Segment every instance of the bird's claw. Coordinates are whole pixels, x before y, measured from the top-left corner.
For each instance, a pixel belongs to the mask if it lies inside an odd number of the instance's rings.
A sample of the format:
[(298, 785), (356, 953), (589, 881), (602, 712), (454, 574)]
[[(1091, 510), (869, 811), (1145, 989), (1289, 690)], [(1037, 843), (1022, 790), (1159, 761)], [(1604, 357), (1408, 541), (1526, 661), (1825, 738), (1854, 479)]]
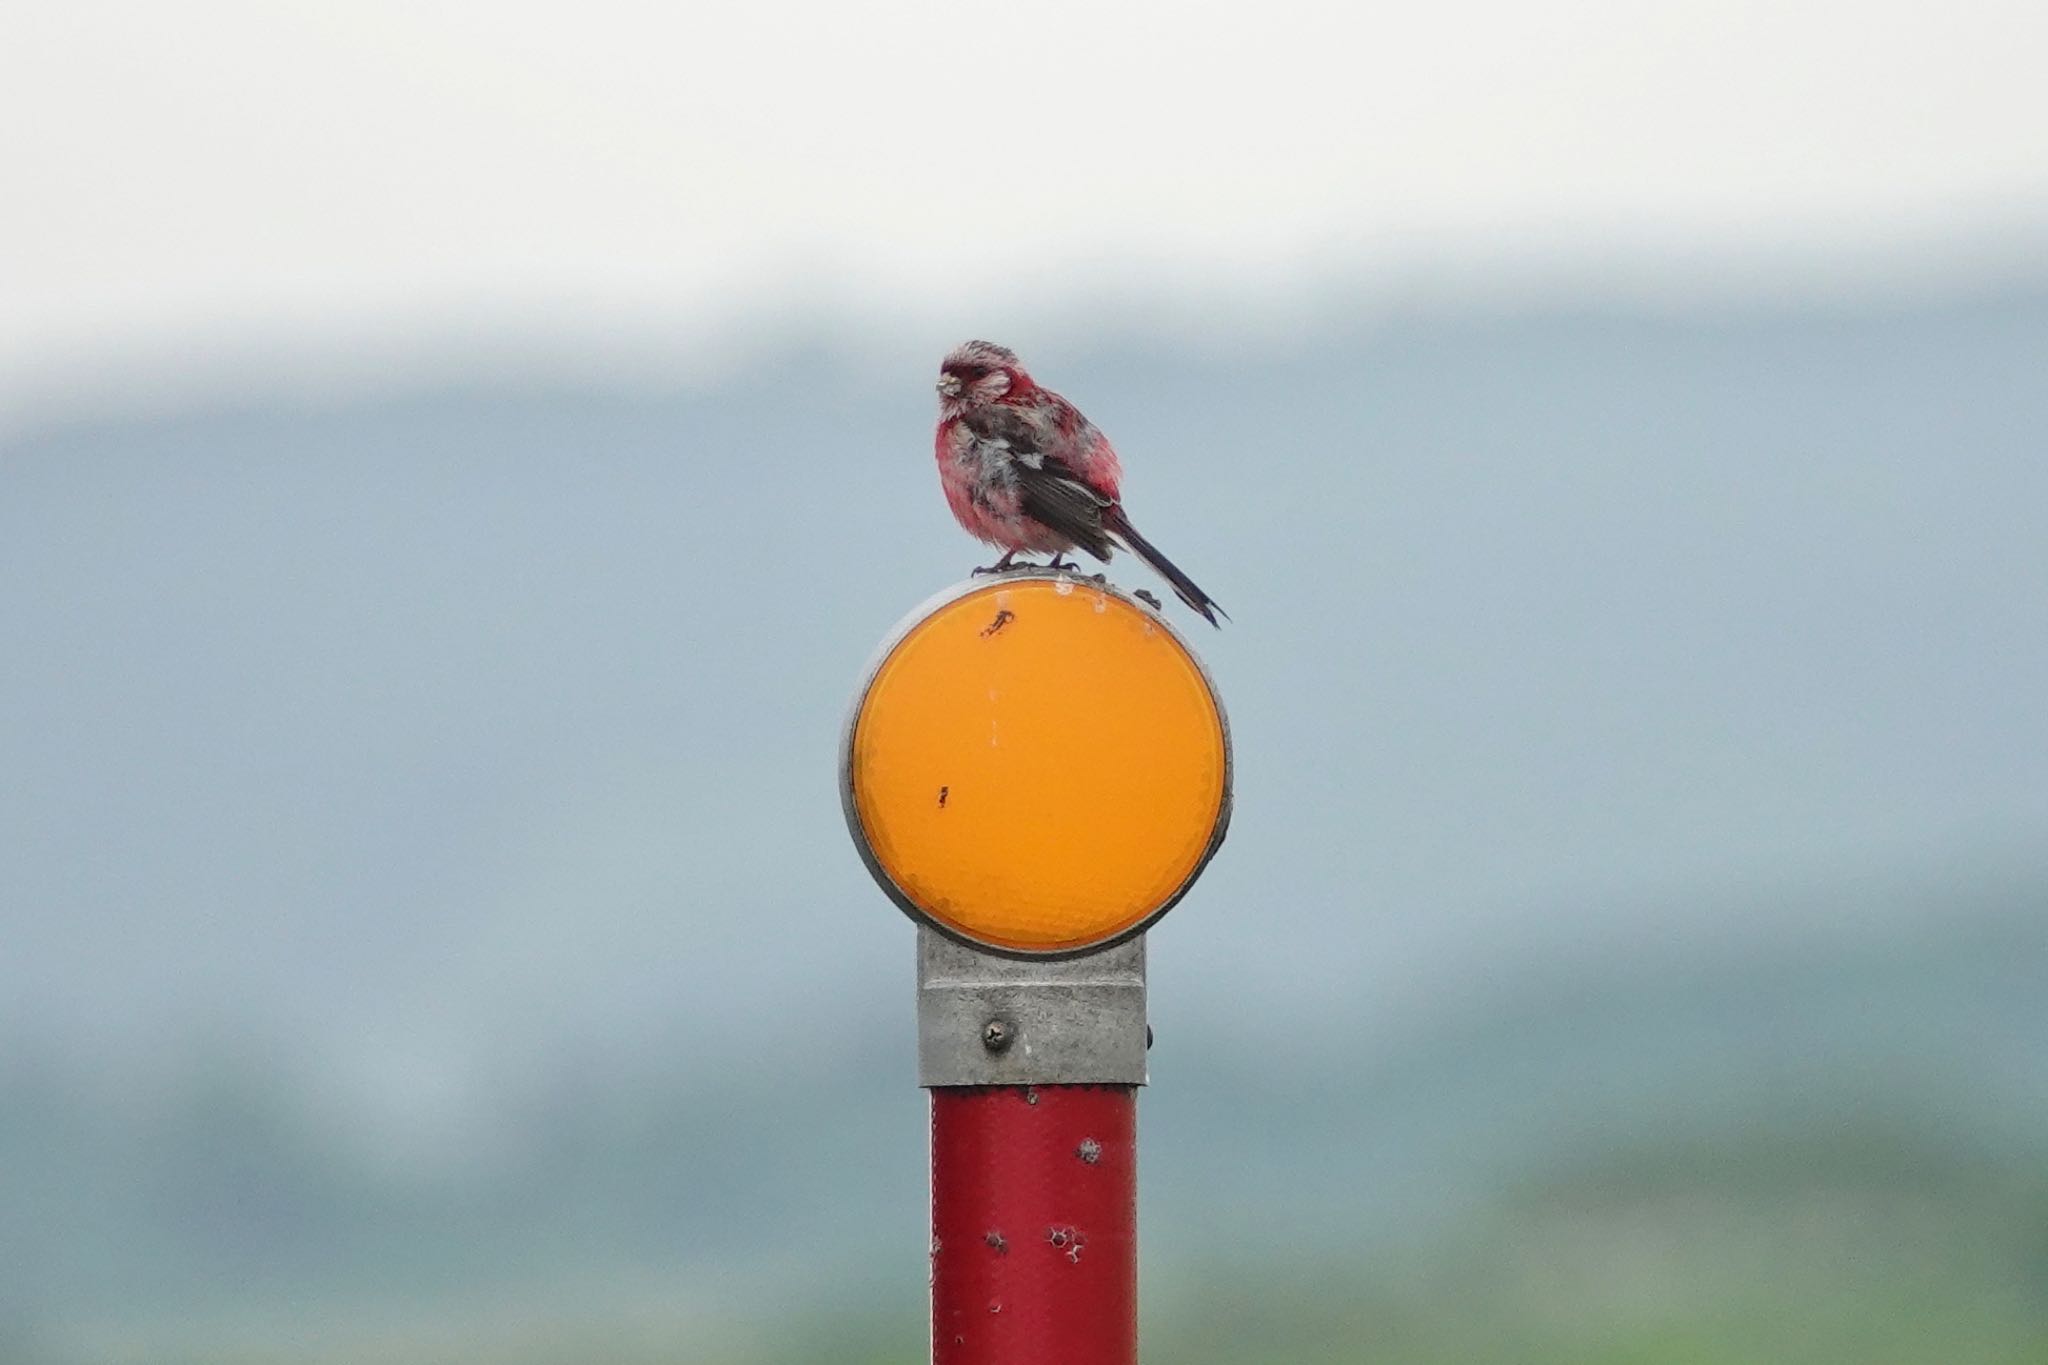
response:
[[(1048, 564), (1041, 564), (1014, 560), (1015, 550), (1007, 553), (991, 565), (973, 568), (970, 576), (976, 576), (1043, 569), (1047, 570), (1073, 572), (1080, 567), (1077, 561), (1068, 560), (1057, 554)], [(1105, 581), (1103, 575), (1094, 575), (1092, 581), (1100, 582)]]

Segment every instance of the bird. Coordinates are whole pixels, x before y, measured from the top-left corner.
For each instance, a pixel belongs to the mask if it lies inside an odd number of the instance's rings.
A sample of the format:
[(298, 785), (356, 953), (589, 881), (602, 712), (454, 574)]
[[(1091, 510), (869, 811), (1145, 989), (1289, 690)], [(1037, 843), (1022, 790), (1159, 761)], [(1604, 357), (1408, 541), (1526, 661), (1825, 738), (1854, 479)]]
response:
[(1121, 460), (1106, 436), (1066, 398), (1037, 384), (1011, 349), (976, 339), (957, 346), (942, 359), (937, 387), (940, 408), (934, 444), (942, 488), (953, 516), (968, 533), (1005, 551), (987, 573), (1008, 570), (1017, 554), (1049, 554), (1051, 568), (1068, 568), (1065, 553), (1079, 548), (1106, 564), (1119, 544), (1166, 580), (1182, 601), (1218, 629), (1221, 607), (1134, 528), (1121, 502)]

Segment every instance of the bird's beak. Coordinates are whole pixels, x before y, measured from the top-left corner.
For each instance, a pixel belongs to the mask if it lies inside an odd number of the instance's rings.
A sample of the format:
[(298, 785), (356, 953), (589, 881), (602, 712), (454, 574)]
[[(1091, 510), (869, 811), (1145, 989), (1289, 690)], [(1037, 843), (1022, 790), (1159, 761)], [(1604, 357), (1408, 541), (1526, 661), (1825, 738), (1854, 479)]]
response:
[(942, 395), (948, 397), (957, 397), (962, 390), (962, 383), (957, 375), (948, 374), (941, 377), (936, 386), (938, 392)]

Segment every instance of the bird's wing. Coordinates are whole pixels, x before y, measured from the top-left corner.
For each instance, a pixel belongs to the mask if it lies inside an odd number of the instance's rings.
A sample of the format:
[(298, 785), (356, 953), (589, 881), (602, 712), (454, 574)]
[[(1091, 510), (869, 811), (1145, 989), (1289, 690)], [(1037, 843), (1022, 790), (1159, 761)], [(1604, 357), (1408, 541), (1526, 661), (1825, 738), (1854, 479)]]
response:
[(1103, 510), (1116, 504), (1094, 489), (1081, 474), (1054, 452), (1038, 425), (1015, 410), (994, 408), (969, 415), (967, 424), (979, 440), (1000, 445), (1007, 451), (1022, 513), (1062, 535), (1098, 559), (1106, 561), (1114, 547), (1103, 524)]

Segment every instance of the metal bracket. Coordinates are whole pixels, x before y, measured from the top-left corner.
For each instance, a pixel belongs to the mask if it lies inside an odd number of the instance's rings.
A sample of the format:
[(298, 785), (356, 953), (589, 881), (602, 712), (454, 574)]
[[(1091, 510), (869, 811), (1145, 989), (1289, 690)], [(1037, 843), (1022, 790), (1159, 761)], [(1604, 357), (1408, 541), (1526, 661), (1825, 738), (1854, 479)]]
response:
[(982, 951), (920, 924), (918, 931), (919, 1084), (926, 1087), (1040, 1084), (1145, 1084), (1147, 1047), (1145, 946), (1142, 934), (1087, 955), (1055, 959), (1023, 959)]

